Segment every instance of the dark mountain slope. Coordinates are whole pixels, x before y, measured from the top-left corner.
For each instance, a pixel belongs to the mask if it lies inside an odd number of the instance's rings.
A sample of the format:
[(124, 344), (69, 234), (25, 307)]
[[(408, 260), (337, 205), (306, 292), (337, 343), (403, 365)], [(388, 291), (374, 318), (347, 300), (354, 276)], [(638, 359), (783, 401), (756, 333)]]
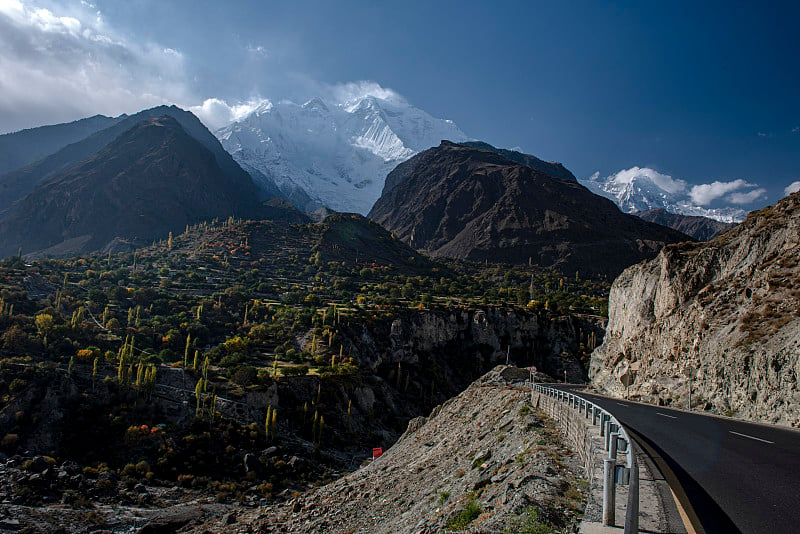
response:
[(577, 181), (574, 175), (565, 167), (561, 163), (555, 162), (546, 162), (532, 155), (513, 150), (497, 148), (487, 143), (479, 141), (469, 141), (469, 142), (460, 143), (465, 146), (494, 152), (512, 161), (529, 167), (554, 177), (572, 181)]
[(553, 177), (507, 159), (494, 152), (443, 141), (440, 146), (423, 152), (397, 167), (386, 179), (395, 186), (387, 189), (368, 215), (415, 248), (437, 255), (480, 261), (516, 263), (534, 263), (568, 272), (615, 275), (629, 265), (653, 256), (666, 244), (690, 239), (684, 234), (622, 213), (611, 201), (593, 194), (578, 183)]
[(100, 249), (115, 238), (149, 240), (166, 237), (167, 233), (182, 231), (186, 225), (215, 217), (240, 216), (261, 216), (264, 208), (257, 203), (255, 186), (245, 173), (231, 176), (222, 170), (215, 155), (193, 137), (172, 117), (165, 116), (140, 122), (93, 156), (57, 175), (14, 206), (0, 222), (0, 255), (5, 256), (16, 252), (20, 246), (26, 253), (64, 244), (58, 252), (67, 253)]
[(67, 123), (32, 128), (6, 134), (0, 135), (0, 175), (28, 165), (56, 152), (68, 145), (77, 142), (126, 118), (126, 114), (115, 118), (99, 115)]
[(38, 184), (43, 183), (76, 164), (90, 157), (143, 120), (165, 116), (169, 116), (176, 120), (187, 133), (213, 154), (219, 168), (232, 180), (244, 185), (253, 182), (250, 177), (232, 158), (222, 147), (219, 142), (194, 115), (175, 106), (159, 106), (135, 114), (62, 149), (55, 153), (27, 167), (0, 176), (0, 212), (7, 210), (14, 202), (23, 198), (32, 191)]
[(650, 210), (638, 212), (632, 214), (647, 221), (652, 222), (675, 229), (688, 235), (700, 241), (708, 241), (712, 239), (720, 233), (736, 226), (736, 223), (727, 223), (700, 216), (690, 216), (671, 213), (663, 209), (654, 209)]

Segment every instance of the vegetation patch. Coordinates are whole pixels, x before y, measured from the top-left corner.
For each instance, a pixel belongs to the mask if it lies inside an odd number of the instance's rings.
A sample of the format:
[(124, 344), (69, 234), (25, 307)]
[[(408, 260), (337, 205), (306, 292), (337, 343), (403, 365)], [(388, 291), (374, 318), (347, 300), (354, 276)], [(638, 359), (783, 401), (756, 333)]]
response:
[(504, 531), (507, 534), (547, 534), (553, 532), (552, 527), (545, 522), (541, 521), (539, 511), (536, 506), (530, 506), (524, 513), (517, 517), (511, 518), (506, 524)]
[(446, 524), (447, 529), (451, 531), (456, 531), (463, 530), (479, 516), (482, 510), (480, 503), (477, 500), (477, 496), (473, 493), (469, 493), (466, 497), (467, 501), (463, 509), (459, 510), (456, 514), (449, 519)]

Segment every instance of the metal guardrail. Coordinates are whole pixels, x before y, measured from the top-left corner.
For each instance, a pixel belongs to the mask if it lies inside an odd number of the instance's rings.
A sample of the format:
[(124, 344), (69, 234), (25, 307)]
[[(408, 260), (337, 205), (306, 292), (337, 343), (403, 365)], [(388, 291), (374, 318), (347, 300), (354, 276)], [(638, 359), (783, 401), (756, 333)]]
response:
[[(590, 419), (592, 425), (599, 425), (600, 433), (604, 443), (604, 449), (608, 454), (604, 460), (603, 495), (603, 525), (610, 526), (615, 525), (616, 484), (629, 485), (624, 528), (625, 534), (638, 534), (639, 516), (639, 487), (638, 466), (634, 449), (635, 445), (624, 428), (610, 412), (576, 394), (542, 385), (536, 383), (534, 390), (563, 404), (585, 418), (587, 426)], [(617, 462), (618, 453), (624, 453), (625, 462), (621, 463)]]

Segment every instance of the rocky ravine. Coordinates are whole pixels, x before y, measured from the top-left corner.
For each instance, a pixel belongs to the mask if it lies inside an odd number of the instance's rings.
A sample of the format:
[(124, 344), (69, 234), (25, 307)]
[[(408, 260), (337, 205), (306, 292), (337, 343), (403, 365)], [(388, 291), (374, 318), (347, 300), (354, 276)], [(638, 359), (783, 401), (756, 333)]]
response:
[(685, 243), (666, 247), (655, 259), (629, 268), (614, 282), (609, 300), (610, 318), (604, 342), (592, 355), (590, 377), (596, 386), (607, 393), (621, 396), (628, 381), (630, 396), (649, 402), (686, 406), (689, 385), (686, 372), (697, 371), (693, 383), (692, 406), (712, 412), (796, 427), (800, 426), (800, 283), (800, 194), (793, 194), (772, 207), (751, 213), (741, 225), (704, 244)]
[(374, 462), (343, 478), (285, 502), (258, 510), (240, 510), (235, 517), (229, 515), (192, 526), (191, 532), (356, 533), (436, 533), (449, 530), (477, 533), (530, 531), (537, 524), (549, 526), (556, 532), (573, 532), (585, 506), (585, 484), (579, 478), (579, 461), (561, 442), (558, 433), (547, 419), (530, 407), (530, 391), (526, 388), (513, 387), (509, 380), (527, 376), (526, 371), (510, 367), (498, 367), (473, 384), (461, 394), (433, 410), (429, 417), (412, 420), (407, 431), (395, 445)]

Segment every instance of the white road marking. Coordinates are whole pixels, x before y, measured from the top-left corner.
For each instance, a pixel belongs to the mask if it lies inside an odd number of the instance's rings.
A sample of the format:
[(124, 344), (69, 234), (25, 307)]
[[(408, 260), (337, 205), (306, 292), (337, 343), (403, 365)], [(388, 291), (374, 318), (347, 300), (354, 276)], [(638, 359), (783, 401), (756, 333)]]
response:
[(674, 419), (677, 419), (677, 417), (675, 416), (665, 414), (658, 412), (655, 414), (662, 416)]
[(731, 433), (740, 436), (755, 440), (766, 443), (773, 444), (775, 442), (744, 434), (733, 431), (728, 431)]
[(624, 406), (628, 406), (627, 405), (622, 403), (617, 402), (618, 405), (626, 407)]

